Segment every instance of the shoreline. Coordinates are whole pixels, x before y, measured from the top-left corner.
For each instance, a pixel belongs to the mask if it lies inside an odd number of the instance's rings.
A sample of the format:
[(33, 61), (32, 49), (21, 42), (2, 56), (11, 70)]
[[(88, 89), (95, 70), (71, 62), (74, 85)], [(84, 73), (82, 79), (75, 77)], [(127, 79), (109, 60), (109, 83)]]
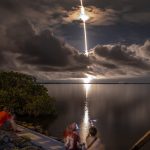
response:
[(3, 143), (3, 145), (1, 144), (0, 147), (1, 148), (9, 148), (10, 150), (16, 148), (16, 150), (22, 149), (23, 150), (22, 148), (28, 148), (30, 147), (37, 150), (48, 150), (53, 149), (64, 150), (64, 144), (56, 139), (58, 138), (53, 138), (45, 135), (38, 132), (22, 126), (21, 125), (17, 125), (19, 132), (8, 131), (1, 129), (0, 130), (0, 143), (2, 143)]
[(17, 121), (17, 125), (21, 126), (28, 129), (38, 133), (44, 135), (48, 137), (56, 140), (62, 143), (63, 143), (63, 139), (61, 138), (56, 137), (51, 135), (49, 135), (47, 130), (43, 130), (43, 128), (39, 125), (36, 126), (31, 123), (24, 122), (20, 121)]

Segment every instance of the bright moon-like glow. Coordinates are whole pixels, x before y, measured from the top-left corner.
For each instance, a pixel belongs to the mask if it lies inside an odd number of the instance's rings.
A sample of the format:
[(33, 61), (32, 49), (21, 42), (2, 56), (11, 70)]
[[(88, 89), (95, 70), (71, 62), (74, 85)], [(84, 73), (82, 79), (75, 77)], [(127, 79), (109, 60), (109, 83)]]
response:
[(83, 6), (81, 6), (81, 10), (80, 19), (84, 22), (86, 22), (89, 18), (90, 17), (86, 15), (85, 10)]
[(83, 7), (83, 2), (84, 1), (80, 0), (81, 5), (81, 9), (80, 18), (83, 22), (84, 33), (85, 45), (85, 55), (88, 56), (88, 48), (87, 39), (87, 35), (86, 22), (89, 18), (90, 17), (86, 15), (84, 5)]

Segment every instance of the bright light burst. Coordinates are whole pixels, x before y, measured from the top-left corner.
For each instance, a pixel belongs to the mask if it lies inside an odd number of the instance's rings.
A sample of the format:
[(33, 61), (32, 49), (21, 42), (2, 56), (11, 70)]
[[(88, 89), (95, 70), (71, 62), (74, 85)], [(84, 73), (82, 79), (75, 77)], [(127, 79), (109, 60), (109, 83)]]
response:
[(90, 17), (86, 15), (85, 10), (83, 6), (81, 6), (81, 10), (80, 19), (84, 22), (86, 22), (89, 18)]
[(84, 5), (83, 7), (83, 2), (84, 1), (80, 0), (81, 5), (81, 9), (80, 18), (83, 22), (84, 33), (85, 45), (85, 53), (87, 57), (88, 55), (88, 50), (87, 37), (86, 23), (86, 22), (89, 18), (90, 17), (86, 15)]

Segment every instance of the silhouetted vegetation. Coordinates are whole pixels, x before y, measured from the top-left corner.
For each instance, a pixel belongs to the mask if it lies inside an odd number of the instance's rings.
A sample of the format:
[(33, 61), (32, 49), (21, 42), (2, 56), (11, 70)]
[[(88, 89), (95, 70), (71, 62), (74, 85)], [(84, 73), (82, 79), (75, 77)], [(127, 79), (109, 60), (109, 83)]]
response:
[(47, 90), (44, 86), (36, 83), (36, 78), (35, 78), (31, 76), (15, 72), (0, 72), (0, 107), (2, 107), (6, 106), (17, 114), (20, 115), (32, 115), (36, 116), (43, 115), (51, 115), (55, 114), (55, 100), (48, 95), (48, 91)]

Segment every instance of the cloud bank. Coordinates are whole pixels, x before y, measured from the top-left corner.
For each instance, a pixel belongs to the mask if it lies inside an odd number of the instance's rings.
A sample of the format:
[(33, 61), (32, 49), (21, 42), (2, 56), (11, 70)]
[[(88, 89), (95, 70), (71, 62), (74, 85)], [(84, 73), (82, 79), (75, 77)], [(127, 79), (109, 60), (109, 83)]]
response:
[[(145, 42), (144, 45), (134, 45), (136, 44), (128, 45), (117, 44), (107, 45), (98, 45), (93, 49), (91, 51), (91, 57), (93, 64), (95, 64), (94, 70), (100, 70), (99, 74), (100, 73), (102, 73), (106, 76), (108, 76), (115, 75), (113, 76), (120, 75), (126, 75), (124, 76), (133, 75), (142, 75), (150, 72), (150, 57), (145, 53), (149, 52), (149, 46), (150, 42), (149, 40)], [(100, 69), (96, 69), (97, 67), (99, 68), (100, 66)]]
[(99, 77), (124, 76), (135, 75), (143, 75), (149, 73), (150, 69), (150, 40), (148, 40), (142, 45), (138, 45), (134, 44), (130, 45), (115, 44), (105, 45), (98, 45), (89, 51), (89, 57), (87, 57), (76, 49), (71, 46), (64, 41), (54, 36), (53, 33), (48, 30), (41, 31), (37, 34), (32, 27), (32, 26), (28, 21), (24, 20), (24, 21), (17, 23), (11, 24), (10, 28), (8, 27), (5, 31), (5, 36), (0, 37), (5, 42), (0, 44), (0, 54), (1, 58), (0, 62), (1, 70), (12, 70), (24, 72), (40, 76), (45, 76), (48, 78), (57, 78), (61, 76), (63, 78), (78, 78), (85, 77), (85, 74), (89, 74)]
[[(69, 44), (62, 38), (58, 38), (55, 33), (61, 32), (59, 27), (64, 25), (73, 23), (77, 21), (79, 14), (79, 3), (66, 0), (60, 6), (60, 1), (56, 0), (48, 1), (50, 0), (40, 0), (36, 1), (28, 0), (1, 0), (0, 3), (0, 58), (0, 70), (11, 70), (28, 73), (43, 78), (51, 79), (56, 78), (58, 79), (63, 78), (80, 78), (85, 77), (85, 74), (90, 74), (99, 77), (125, 76), (140, 75), (145, 75), (150, 73), (150, 40), (145, 41), (143, 44), (132, 44), (128, 45), (115, 43), (117, 44), (98, 45), (91, 49), (88, 58), (77, 49)], [(124, 21), (138, 23), (144, 22), (145, 23), (149, 22), (148, 17), (149, 17), (149, 13), (148, 9), (141, 9), (144, 8), (148, 8), (143, 4), (131, 2), (127, 0), (125, 4), (127, 6), (131, 6), (125, 9), (121, 8), (120, 3), (109, 1), (107, 7), (94, 6), (97, 1), (88, 2), (86, 10), (90, 17), (89, 23), (88, 21), (89, 26), (113, 26), (122, 20)], [(103, 6), (106, 3), (102, 0)], [(138, 8), (138, 12), (134, 11)]]

